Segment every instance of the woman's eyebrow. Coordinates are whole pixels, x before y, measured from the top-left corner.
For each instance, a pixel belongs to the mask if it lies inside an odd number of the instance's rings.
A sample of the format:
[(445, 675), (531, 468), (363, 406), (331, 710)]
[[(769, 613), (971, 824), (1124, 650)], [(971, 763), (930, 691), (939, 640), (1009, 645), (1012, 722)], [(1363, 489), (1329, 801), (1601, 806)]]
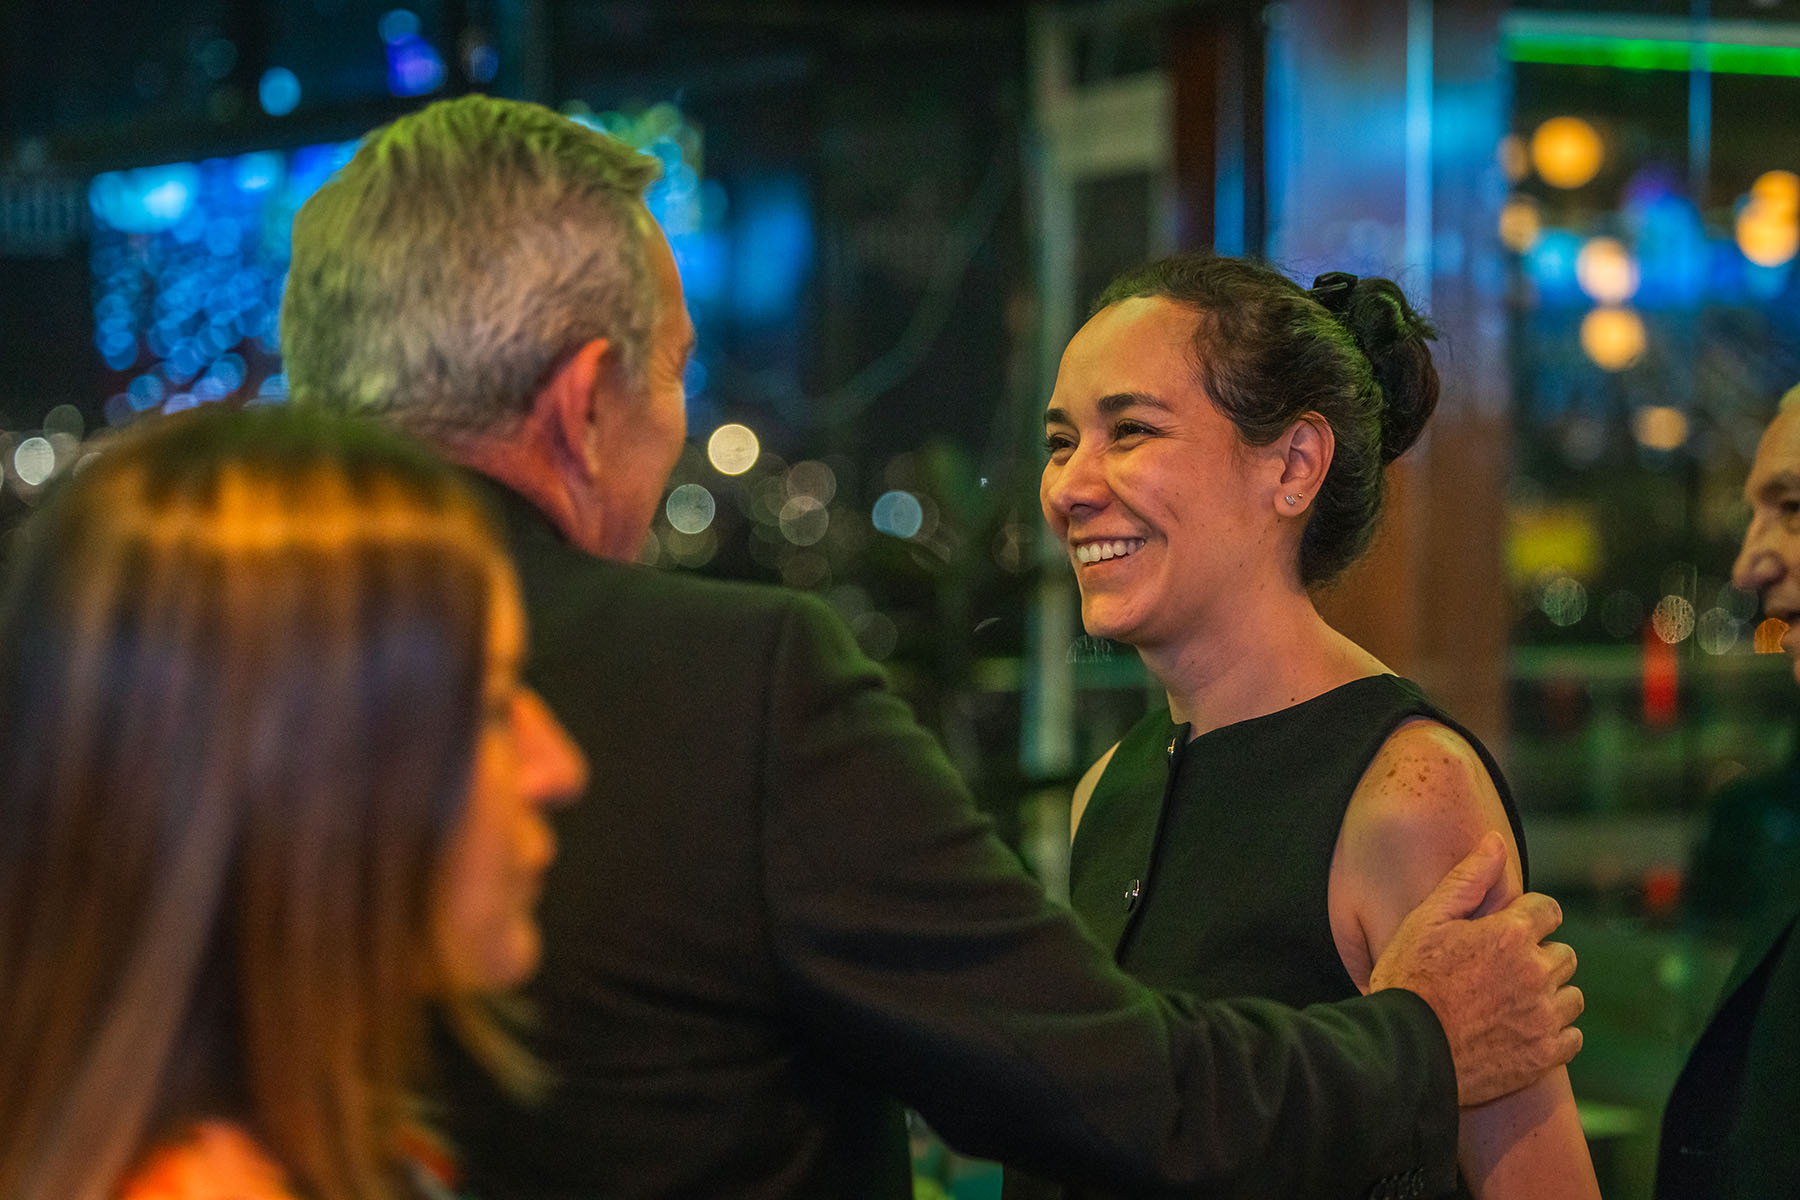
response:
[[(1111, 416), (1134, 407), (1146, 407), (1165, 412), (1171, 411), (1170, 406), (1152, 394), (1141, 392), (1122, 392), (1104, 395), (1095, 404), (1101, 414)], [(1074, 424), (1065, 408), (1052, 407), (1045, 410), (1045, 424)]]
[(1131, 407), (1147, 407), (1166, 412), (1170, 411), (1169, 406), (1153, 394), (1142, 392), (1121, 392), (1103, 396), (1096, 402), (1100, 412), (1107, 415), (1114, 415)]

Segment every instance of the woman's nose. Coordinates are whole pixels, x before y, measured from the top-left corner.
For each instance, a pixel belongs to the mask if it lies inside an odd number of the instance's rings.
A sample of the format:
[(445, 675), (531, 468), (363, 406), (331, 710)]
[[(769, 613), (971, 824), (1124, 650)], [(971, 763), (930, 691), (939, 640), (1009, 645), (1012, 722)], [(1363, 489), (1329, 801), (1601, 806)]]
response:
[(573, 802), (587, 786), (588, 766), (584, 755), (545, 702), (534, 692), (526, 688), (520, 698), (520, 736), (523, 749), (521, 765), (522, 785), (529, 796), (543, 807), (554, 807)]
[(1043, 495), (1046, 509), (1065, 517), (1081, 508), (1096, 508), (1104, 505), (1109, 493), (1098, 455), (1078, 447), (1060, 463), (1052, 463), (1045, 469)]

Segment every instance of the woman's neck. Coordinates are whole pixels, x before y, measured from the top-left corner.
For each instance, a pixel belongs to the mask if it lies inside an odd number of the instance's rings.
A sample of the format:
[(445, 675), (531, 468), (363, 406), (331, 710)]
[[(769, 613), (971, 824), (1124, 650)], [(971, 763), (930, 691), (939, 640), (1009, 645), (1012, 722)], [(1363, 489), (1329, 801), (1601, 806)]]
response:
[(1324, 622), (1303, 590), (1265, 597), (1235, 614), (1235, 619), (1170, 645), (1139, 648), (1144, 663), (1166, 690), (1174, 722), (1191, 724), (1191, 736), (1287, 708), (1362, 677), (1387, 672), (1386, 665)]

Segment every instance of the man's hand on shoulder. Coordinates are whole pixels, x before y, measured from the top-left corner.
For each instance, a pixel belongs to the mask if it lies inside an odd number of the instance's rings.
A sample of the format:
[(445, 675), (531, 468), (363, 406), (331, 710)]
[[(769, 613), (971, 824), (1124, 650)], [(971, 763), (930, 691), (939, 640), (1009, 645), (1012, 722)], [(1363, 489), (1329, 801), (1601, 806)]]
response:
[(1568, 945), (1543, 940), (1561, 924), (1561, 909), (1551, 897), (1527, 892), (1491, 915), (1470, 919), (1501, 880), (1506, 858), (1502, 838), (1490, 831), (1475, 848), (1400, 925), (1370, 974), (1370, 990), (1395, 987), (1413, 991), (1427, 1001), (1444, 1027), (1456, 1069), (1459, 1103), (1465, 1107), (1484, 1103), (1529, 1084), (1551, 1068), (1567, 1063), (1581, 1049), (1581, 1033), (1572, 1024), (1584, 1008), (1582, 994), (1571, 983), (1576, 957)]

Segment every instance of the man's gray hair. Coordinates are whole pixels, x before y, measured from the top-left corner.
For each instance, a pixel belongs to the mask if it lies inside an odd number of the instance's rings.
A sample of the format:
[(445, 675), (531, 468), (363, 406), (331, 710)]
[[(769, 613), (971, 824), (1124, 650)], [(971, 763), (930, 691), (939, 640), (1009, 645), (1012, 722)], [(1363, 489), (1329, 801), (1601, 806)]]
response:
[(280, 338), (290, 393), (294, 400), (375, 415), (425, 436), (494, 435), (512, 430), (565, 357), (596, 337), (610, 339), (630, 383), (640, 384), (658, 297), (644, 251), (650, 223), (641, 196), (660, 169), (657, 160), (536, 104), (470, 95), (433, 104), (371, 133), (348, 164), (305, 203), (294, 220), (292, 257), (283, 303)]

